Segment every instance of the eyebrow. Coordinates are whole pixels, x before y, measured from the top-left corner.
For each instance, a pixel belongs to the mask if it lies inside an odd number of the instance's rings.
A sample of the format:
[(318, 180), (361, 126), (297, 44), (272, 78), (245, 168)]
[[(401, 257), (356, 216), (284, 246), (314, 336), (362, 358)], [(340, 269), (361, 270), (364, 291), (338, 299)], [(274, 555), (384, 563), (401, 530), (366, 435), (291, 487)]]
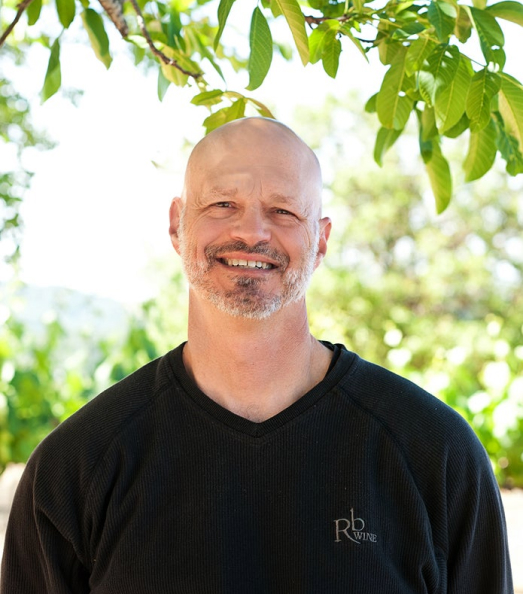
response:
[(278, 193), (274, 193), (270, 195), (271, 199), (288, 204), (290, 203), (294, 203), (296, 202), (296, 198), (294, 197)]
[[(209, 189), (209, 191), (204, 194), (203, 198), (207, 200), (211, 200), (230, 199), (234, 197), (238, 194), (238, 188), (227, 188), (216, 186)], [(269, 195), (269, 199), (284, 204), (296, 204), (296, 197), (275, 192)]]

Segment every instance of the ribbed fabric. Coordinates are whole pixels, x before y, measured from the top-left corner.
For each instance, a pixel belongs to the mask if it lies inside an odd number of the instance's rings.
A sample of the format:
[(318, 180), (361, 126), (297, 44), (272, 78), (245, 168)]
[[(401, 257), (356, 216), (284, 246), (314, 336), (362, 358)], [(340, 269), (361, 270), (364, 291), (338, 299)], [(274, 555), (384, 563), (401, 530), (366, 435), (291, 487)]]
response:
[(465, 421), (448, 407), (413, 384), (337, 346), (338, 359), (324, 380), (290, 407), (263, 423), (254, 423), (229, 412), (204, 395), (189, 378), (182, 364), (182, 345), (107, 390), (58, 427), (36, 450), (29, 462), (16, 495), (7, 531), (0, 594), (339, 594), (512, 594), (504, 515), (499, 494), (486, 453)]

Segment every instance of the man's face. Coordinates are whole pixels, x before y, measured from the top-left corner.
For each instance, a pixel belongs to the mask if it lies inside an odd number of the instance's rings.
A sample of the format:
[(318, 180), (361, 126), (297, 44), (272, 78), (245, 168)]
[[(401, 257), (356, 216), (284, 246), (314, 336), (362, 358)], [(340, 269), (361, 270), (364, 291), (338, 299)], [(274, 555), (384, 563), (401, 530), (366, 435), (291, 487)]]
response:
[(185, 201), (178, 229), (178, 247), (191, 288), (196, 295), (212, 303), (220, 310), (231, 315), (254, 319), (263, 319), (284, 307), (303, 298), (312, 273), (320, 260), (320, 235), (325, 232), (326, 220), (319, 222), (319, 183), (312, 168), (311, 156), (300, 146), (295, 146), (287, 137), (253, 134), (248, 131), (224, 142), (215, 143), (197, 159), (187, 177)]

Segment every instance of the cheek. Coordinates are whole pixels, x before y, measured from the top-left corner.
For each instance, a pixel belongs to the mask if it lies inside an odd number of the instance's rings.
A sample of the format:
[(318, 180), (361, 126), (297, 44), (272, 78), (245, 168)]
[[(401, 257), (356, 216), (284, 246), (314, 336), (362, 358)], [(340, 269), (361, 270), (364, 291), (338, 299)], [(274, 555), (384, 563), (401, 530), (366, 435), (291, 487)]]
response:
[(206, 254), (206, 249), (212, 246), (223, 244), (227, 239), (223, 234), (222, 230), (216, 227), (221, 227), (214, 222), (206, 221), (202, 224), (194, 225), (187, 230), (186, 253), (189, 258), (203, 266), (208, 265), (208, 258)]
[(209, 218), (198, 222), (192, 229), (192, 235), (198, 244), (205, 246), (222, 241), (223, 242), (229, 226), (227, 222), (216, 219), (211, 219)]
[(301, 255), (301, 259), (304, 259), (308, 257), (313, 250), (316, 255), (317, 247), (317, 242), (314, 230), (310, 229), (305, 229), (301, 229), (287, 233), (285, 237), (285, 245), (289, 251), (289, 255), (296, 257), (297, 253)]

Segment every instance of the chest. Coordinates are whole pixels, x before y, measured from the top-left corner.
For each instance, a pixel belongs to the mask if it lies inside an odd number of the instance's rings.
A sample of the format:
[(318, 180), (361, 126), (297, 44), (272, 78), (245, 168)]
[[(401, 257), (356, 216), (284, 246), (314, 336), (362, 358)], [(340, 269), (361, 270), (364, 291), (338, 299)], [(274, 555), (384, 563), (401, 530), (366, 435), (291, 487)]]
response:
[(347, 592), (354, 594), (439, 592), (440, 564), (434, 545), (431, 524), (422, 498), (400, 452), (393, 449), (385, 436), (376, 433), (368, 444), (369, 434), (283, 436), (254, 445), (247, 440), (231, 441), (228, 448), (207, 447), (198, 440), (185, 442), (177, 449), (150, 448), (139, 456), (129, 456), (115, 471), (98, 513), (91, 541), (91, 555), (95, 560), (91, 580), (92, 592), (99, 594), (163, 592), (201, 594), (237, 594), (248, 592), (264, 594), (308, 594)]

